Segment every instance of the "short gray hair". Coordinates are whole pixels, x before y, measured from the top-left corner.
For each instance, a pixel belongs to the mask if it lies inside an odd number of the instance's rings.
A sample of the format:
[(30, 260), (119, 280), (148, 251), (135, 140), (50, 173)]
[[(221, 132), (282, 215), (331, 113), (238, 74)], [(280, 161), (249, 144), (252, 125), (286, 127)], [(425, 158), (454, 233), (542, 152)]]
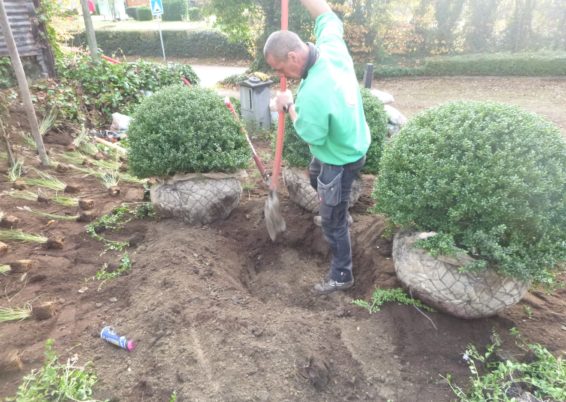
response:
[(302, 48), (303, 42), (296, 33), (289, 31), (276, 31), (269, 36), (264, 46), (263, 53), (265, 58), (270, 55), (277, 60), (282, 61), (286, 60), (289, 52), (293, 51), (297, 51)]

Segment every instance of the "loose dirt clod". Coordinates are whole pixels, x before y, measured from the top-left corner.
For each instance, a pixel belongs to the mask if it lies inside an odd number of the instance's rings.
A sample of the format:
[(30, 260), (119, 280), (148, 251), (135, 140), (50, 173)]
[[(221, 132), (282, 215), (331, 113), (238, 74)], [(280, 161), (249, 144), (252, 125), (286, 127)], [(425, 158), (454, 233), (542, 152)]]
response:
[(49, 249), (63, 249), (64, 243), (64, 237), (62, 236), (54, 236), (50, 238), (49, 238), (47, 242), (46, 243), (46, 248)]
[(8, 245), (2, 242), (0, 242), (0, 256), (6, 255), (9, 249)]
[(17, 228), (18, 225), (20, 221), (20, 219), (14, 216), (10, 215), (8, 215), (3, 218), (0, 222), (0, 227), (6, 228), (10, 229)]
[(94, 208), (94, 201), (90, 199), (80, 199), (79, 202), (79, 208), (84, 211), (90, 210)]
[(12, 183), (12, 187), (17, 190), (23, 190), (27, 188), (27, 184), (22, 180), (18, 179)]
[(117, 186), (112, 186), (108, 188), (108, 194), (112, 196), (118, 196), (120, 193), (120, 188)]
[(5, 373), (20, 371), (23, 369), (23, 364), (19, 355), (18, 351), (13, 350), (11, 351), (3, 352), (0, 356), (0, 372)]
[(12, 262), (9, 263), (9, 264), (13, 273), (22, 273), (30, 271), (36, 264), (36, 260), (26, 259), (21, 259), (23, 260), (19, 260)]
[(89, 222), (93, 221), (96, 217), (94, 211), (81, 211), (81, 212), (78, 218), (77, 219), (78, 222)]
[(74, 185), (69, 184), (65, 186), (64, 193), (75, 194), (80, 192), (80, 188), (79, 187)]
[(48, 204), (50, 201), (51, 200), (47, 197), (40, 195), (37, 196), (37, 200), (39, 203), (43, 203)]
[(55, 302), (52, 301), (48, 302), (44, 302), (40, 304), (32, 306), (32, 315), (35, 320), (40, 321), (49, 319), (56, 315), (57, 310), (57, 306)]
[(70, 170), (70, 166), (66, 164), (62, 163), (58, 163), (56, 167), (56, 171), (60, 173), (64, 173), (69, 171)]
[(77, 147), (72, 143), (68, 145), (67, 144), (66, 151), (71, 152), (76, 151)]

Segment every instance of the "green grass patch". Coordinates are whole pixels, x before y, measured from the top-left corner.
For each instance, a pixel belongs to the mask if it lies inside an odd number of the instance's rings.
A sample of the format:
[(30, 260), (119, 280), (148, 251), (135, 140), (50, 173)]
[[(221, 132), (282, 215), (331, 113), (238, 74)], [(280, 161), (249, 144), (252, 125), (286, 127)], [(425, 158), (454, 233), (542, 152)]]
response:
[(37, 186), (46, 188), (50, 189), (54, 191), (64, 191), (66, 187), (66, 184), (58, 179), (44, 172), (34, 169), (32, 170), (40, 177), (34, 178), (26, 178), (25, 183), (31, 186)]
[(0, 322), (19, 321), (26, 319), (30, 317), (32, 313), (32, 309), (30, 305), (26, 305), (25, 307), (19, 308), (0, 308)]
[(32, 243), (40, 243), (42, 244), (48, 241), (47, 237), (35, 234), (29, 233), (24, 232), (20, 230), (10, 229), (0, 229), (0, 241), (16, 241)]
[(52, 220), (70, 221), (74, 221), (78, 219), (79, 215), (62, 215), (50, 213), (34, 210), (28, 207), (23, 207), (23, 211), (24, 210), (33, 214)]

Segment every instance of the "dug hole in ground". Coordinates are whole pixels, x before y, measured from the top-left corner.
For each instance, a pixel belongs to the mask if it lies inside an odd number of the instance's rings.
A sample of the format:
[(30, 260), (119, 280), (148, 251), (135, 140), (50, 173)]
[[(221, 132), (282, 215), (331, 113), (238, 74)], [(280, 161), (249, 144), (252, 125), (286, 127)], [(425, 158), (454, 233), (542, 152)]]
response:
[[(173, 220), (133, 220), (121, 230), (107, 235), (116, 240), (135, 240), (127, 250), (133, 266), (129, 274), (103, 283), (92, 279), (104, 262), (116, 264), (102, 244), (87, 236), (82, 223), (62, 221), (51, 223), (16, 209), (30, 202), (2, 197), (2, 209), (18, 216), (27, 232), (55, 231), (66, 236), (63, 250), (52, 250), (24, 244), (11, 243), (10, 259), (35, 259), (38, 263), (23, 285), (17, 275), (0, 276), (2, 293), (16, 306), (32, 300), (56, 300), (59, 309), (51, 319), (4, 323), (0, 329), (0, 343), (4, 349), (18, 351), (23, 365), (22, 370), (4, 371), (0, 377), (0, 396), (13, 396), (24, 374), (42, 365), (45, 339), (54, 338), (56, 351), (64, 359), (77, 353), (80, 363), (91, 361), (99, 379), (94, 398), (127, 401), (168, 401), (175, 390), (178, 401), (333, 401), (356, 400), (381, 401), (450, 401), (456, 398), (441, 375), (451, 374), (455, 382), (465, 387), (470, 373), (461, 356), (470, 343), (481, 347), (491, 342), (492, 330), (497, 332), (511, 345), (509, 329), (515, 326), (528, 340), (543, 344), (559, 356), (565, 349), (566, 291), (561, 289), (551, 295), (535, 290), (521, 303), (492, 318), (467, 321), (439, 313), (422, 313), (413, 307), (389, 304), (373, 315), (351, 303), (355, 299), (369, 299), (375, 287), (399, 287), (391, 260), (391, 241), (382, 236), (385, 225), (382, 217), (369, 214), (373, 176), (363, 176), (363, 195), (351, 212), (354, 219), (352, 230), (356, 284), (352, 290), (320, 297), (310, 293), (311, 286), (325, 275), (330, 257), (320, 229), (314, 225), (311, 215), (289, 201), (283, 189), (279, 193), (288, 230), (274, 243), (269, 239), (262, 216), (267, 191), (258, 186), (244, 190), (240, 204), (227, 220), (202, 227), (192, 227)], [(460, 80), (425, 79), (384, 81), (382, 88), (395, 95), (397, 108), (409, 115), (451, 95), (462, 97), (462, 88), (473, 88), (473, 96), (500, 96), (518, 103), (525, 101), (526, 108), (547, 116), (565, 130), (563, 115), (566, 99), (557, 102), (554, 91), (566, 92), (566, 82), (530, 79)], [(123, 202), (140, 201), (144, 196), (142, 186), (121, 184), (120, 196), (111, 197), (96, 180), (71, 171), (57, 175), (61, 180), (81, 187), (81, 196), (93, 199), (99, 217)], [(138, 342), (132, 353), (100, 340), (99, 334), (104, 325), (112, 325), (117, 332)], [(257, 142), (260, 153), (271, 154), (270, 144)], [(63, 145), (47, 144), (53, 154), (63, 153)], [(10, 183), (1, 181), (0, 191), (9, 190)], [(76, 212), (62, 207), (49, 212)], [(28, 154), (30, 166), (35, 156)], [(524, 314), (527, 305), (532, 314)], [(247, 172), (253, 177), (254, 167)]]

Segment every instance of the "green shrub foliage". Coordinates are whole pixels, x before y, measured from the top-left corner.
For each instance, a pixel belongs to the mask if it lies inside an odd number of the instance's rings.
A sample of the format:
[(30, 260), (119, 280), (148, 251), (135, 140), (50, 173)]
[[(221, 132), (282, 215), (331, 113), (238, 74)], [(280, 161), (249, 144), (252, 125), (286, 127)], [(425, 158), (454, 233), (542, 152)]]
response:
[(237, 122), (225, 106), (223, 101), (214, 91), (197, 87), (171, 86), (160, 91), (145, 100), (138, 108), (128, 131), (130, 147), (129, 156), (129, 165), (133, 173), (139, 177), (164, 176), (181, 173), (209, 172), (213, 171), (228, 172), (247, 166), (251, 155), (249, 148)]
[(187, 18), (188, 10), (188, 4), (187, 0), (163, 0), (163, 15), (162, 17), (163, 21), (181, 21)]
[(93, 63), (86, 54), (79, 54), (72, 58), (65, 59), (58, 66), (58, 72), (63, 85), (73, 88), (79, 88), (80, 100), (86, 109), (86, 113), (94, 124), (102, 124), (111, 121), (111, 114), (117, 112), (128, 114), (145, 98), (144, 91), (154, 92), (161, 88), (182, 82), (181, 77), (187, 78), (192, 84), (197, 85), (199, 81), (198, 77), (189, 65), (171, 64), (166, 65), (141, 61), (129, 63), (112, 64), (108, 62)]
[(387, 135), (387, 124), (388, 120), (385, 112), (383, 103), (373, 95), (371, 93), (368, 89), (362, 88), (361, 92), (365, 116), (371, 135), (371, 143), (367, 153), (366, 163), (363, 170), (364, 172), (372, 174), (377, 174), (379, 170), (379, 165), (381, 158), (385, 140)]
[(151, 21), (153, 17), (152, 16), (151, 9), (148, 7), (138, 7), (137, 6), (135, 19), (139, 21)]
[[(229, 42), (225, 35), (217, 31), (201, 31), (167, 30), (162, 32), (167, 57), (220, 58), (234, 60), (250, 59), (250, 53), (242, 42)], [(158, 31), (96, 31), (96, 35), (98, 47), (106, 54), (122, 53), (128, 55), (162, 57), (162, 49)], [(73, 38), (73, 45), (78, 46), (86, 46), (86, 40), (85, 33), (80, 33)]]
[(552, 273), (566, 257), (566, 144), (557, 127), (538, 116), (508, 105), (477, 102), (456, 102), (425, 111), (410, 121), (386, 147), (382, 160), (380, 174), (373, 193), (376, 203), (375, 211), (387, 214), (395, 224), (420, 230), (438, 232), (440, 241), (432, 242), (430, 252), (436, 246), (446, 247), (446, 240), (480, 260), (476, 267), (495, 267), (503, 274), (526, 280), (549, 281), (553, 279)]
[[(379, 169), (379, 164), (387, 131), (387, 119), (382, 102), (372, 95), (369, 90), (362, 88), (362, 100), (367, 122), (371, 132), (372, 142), (369, 149), (368, 148), (366, 163), (363, 170), (367, 173), (376, 174)], [(287, 117), (286, 126), (285, 143), (283, 157), (290, 166), (299, 167), (307, 167), (312, 157), (308, 146), (297, 134), (290, 119)]]

